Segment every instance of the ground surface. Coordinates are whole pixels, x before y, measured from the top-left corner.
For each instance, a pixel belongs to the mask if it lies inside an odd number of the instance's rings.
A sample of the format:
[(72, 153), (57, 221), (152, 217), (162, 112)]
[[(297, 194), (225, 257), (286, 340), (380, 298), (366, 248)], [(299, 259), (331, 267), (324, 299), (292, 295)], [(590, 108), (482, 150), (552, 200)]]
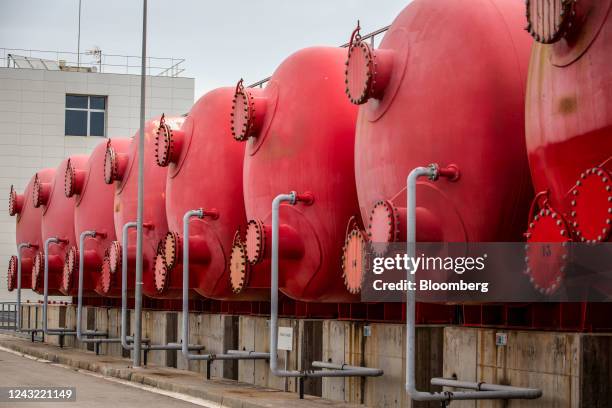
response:
[[(64, 387), (68, 386), (76, 387), (77, 400), (73, 402), (50, 403), (50, 408), (64, 406), (71, 408), (118, 408), (142, 406), (148, 408), (166, 407), (191, 408), (196, 406), (194, 404), (108, 380), (101, 377), (84, 374), (49, 362), (41, 362), (0, 350), (0, 387), (18, 386), (23, 387)], [(22, 408), (49, 406), (45, 403), (38, 402), (26, 403), (0, 402), (0, 407), (16, 406)]]

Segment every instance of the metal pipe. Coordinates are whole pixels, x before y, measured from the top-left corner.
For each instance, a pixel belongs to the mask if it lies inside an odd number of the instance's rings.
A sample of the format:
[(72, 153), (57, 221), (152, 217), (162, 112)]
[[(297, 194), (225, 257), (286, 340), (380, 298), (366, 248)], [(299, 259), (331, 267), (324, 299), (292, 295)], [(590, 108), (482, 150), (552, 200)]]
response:
[(48, 254), (49, 246), (52, 243), (58, 244), (59, 243), (65, 243), (68, 241), (55, 237), (50, 237), (45, 241), (44, 246), (44, 287), (43, 314), (43, 333), (46, 335), (76, 335), (76, 331), (63, 328), (59, 328), (49, 329), (47, 320), (48, 298), (48, 280), (49, 258)]
[(79, 258), (78, 291), (77, 314), (77, 323), (76, 321), (77, 328), (76, 332), (77, 338), (80, 342), (87, 343), (115, 342), (118, 339), (101, 339), (85, 338), (85, 336), (107, 336), (107, 332), (89, 331), (83, 332), (81, 325), (82, 311), (83, 291), (84, 269), (85, 237), (90, 237), (95, 238), (98, 234), (94, 231), (85, 231), (80, 234), (79, 241)]
[[(25, 331), (22, 329), (22, 322), (21, 299), (21, 284), (22, 268), (21, 264), (22, 260), (21, 257), (21, 253), (22, 249), (27, 248), (31, 248), (34, 246), (29, 243), (20, 243), (17, 247), (17, 310), (18, 308), (16, 319), (16, 331), (19, 332)], [(32, 330), (24, 330), (26, 331), (31, 332)]]
[[(123, 348), (127, 350), (134, 350), (135, 337), (127, 336), (127, 324), (128, 320), (127, 313), (128, 291), (127, 286), (128, 280), (128, 251), (129, 241), (128, 237), (129, 229), (138, 227), (136, 222), (127, 222), (122, 228), (122, 264), (121, 291), (122, 295), (121, 320), (121, 336), (118, 342), (120, 342)], [(150, 345), (148, 340), (141, 338), (141, 350), (151, 351), (158, 350), (181, 350), (181, 344), (172, 343), (161, 345)], [(203, 346), (190, 346), (191, 349), (196, 350), (203, 349)], [(143, 227), (147, 227), (146, 223)]]
[(121, 324), (121, 342), (123, 349), (132, 350), (132, 345), (128, 344), (127, 335), (127, 297), (128, 299), (127, 289), (128, 249), (128, 229), (137, 227), (137, 222), (129, 222), (124, 224), (122, 228), (122, 262), (121, 291), (122, 295)]
[(189, 222), (194, 217), (201, 219), (206, 216), (208, 216), (213, 219), (217, 219), (219, 215), (215, 210), (206, 211), (201, 208), (196, 210), (190, 210), (185, 213), (183, 217), (183, 267), (182, 308), (182, 339), (181, 350), (183, 355), (188, 361), (195, 360), (213, 361), (216, 360), (249, 360), (268, 359), (270, 353), (249, 351), (230, 350), (226, 353), (216, 354), (192, 354), (188, 351), (196, 346), (189, 345), (189, 235)]
[(298, 195), (294, 190), (288, 194), (281, 194), (275, 197), (272, 203), (272, 237), (271, 260), (271, 307), (270, 330), (270, 368), (273, 374), (280, 377), (296, 377), (300, 378), (313, 377), (353, 377), (380, 376), (383, 374), (383, 370), (375, 368), (361, 367), (346, 365), (329, 365), (323, 362), (312, 362), (313, 367), (326, 368), (331, 368), (330, 370), (312, 371), (303, 371), (279, 369), (277, 357), (278, 349), (278, 328), (279, 256), (279, 213), (281, 203), (285, 202), (294, 205), (301, 201), (310, 204), (314, 200), (311, 194)]
[(144, 196), (144, 147), (145, 139), (144, 135), (145, 129), (145, 101), (146, 79), (146, 48), (147, 26), (147, 0), (143, 0), (143, 22), (142, 45), (141, 68), (140, 111), (140, 126), (138, 150), (138, 187), (137, 210), (137, 233), (136, 266), (135, 301), (135, 321), (134, 340), (133, 367), (141, 367), (141, 347), (142, 329), (141, 325), (142, 311), (142, 301), (143, 257), (142, 253), (143, 243), (143, 218)]
[[(406, 376), (405, 388), (408, 395), (413, 401), (440, 401), (498, 399), (533, 399), (541, 397), (542, 391), (537, 389), (490, 385), (477, 391), (467, 391), (453, 392), (447, 391), (434, 393), (418, 391), (416, 387), (415, 338), (415, 295), (413, 290), (407, 290), (406, 297)], [(412, 259), (415, 255), (416, 237), (416, 185), (419, 178), (425, 176), (434, 181), (441, 177), (445, 177), (452, 181), (458, 178), (457, 168), (451, 167), (440, 169), (437, 164), (431, 164), (426, 167), (417, 167), (410, 172), (407, 178), (407, 249), (407, 256)], [(415, 282), (415, 273), (407, 268), (407, 282)], [(466, 385), (472, 383), (454, 382), (454, 386), (460, 388), (471, 388), (469, 387), (462, 387), (458, 384)], [(438, 379), (432, 379), (432, 385), (444, 385), (438, 383)]]
[(480, 391), (515, 391), (520, 390), (527, 393), (531, 393), (535, 396), (532, 398), (538, 398), (543, 394), (540, 390), (502, 385), (485, 383), (486, 382), (469, 382), (443, 378), (431, 378), (431, 385), (477, 390)]

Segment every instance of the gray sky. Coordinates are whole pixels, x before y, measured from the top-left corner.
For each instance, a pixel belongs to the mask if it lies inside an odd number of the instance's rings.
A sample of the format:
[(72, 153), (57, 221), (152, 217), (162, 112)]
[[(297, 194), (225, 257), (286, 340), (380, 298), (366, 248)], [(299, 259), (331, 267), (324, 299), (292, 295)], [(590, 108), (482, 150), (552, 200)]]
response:
[[(186, 58), (186, 76), (196, 77), (196, 98), (214, 87), (234, 85), (241, 76), (250, 83), (270, 75), (282, 60), (296, 50), (313, 45), (338, 45), (347, 41), (357, 19), (361, 20), (363, 34), (390, 23), (410, 0), (241, 0), (149, 0), (149, 19), (148, 52), (150, 56)], [(78, 0), (0, 0), (0, 47), (49, 50), (77, 51), (77, 35)], [(104, 53), (115, 54), (140, 55), (141, 35), (141, 0), (82, 0), (81, 51), (98, 46)]]

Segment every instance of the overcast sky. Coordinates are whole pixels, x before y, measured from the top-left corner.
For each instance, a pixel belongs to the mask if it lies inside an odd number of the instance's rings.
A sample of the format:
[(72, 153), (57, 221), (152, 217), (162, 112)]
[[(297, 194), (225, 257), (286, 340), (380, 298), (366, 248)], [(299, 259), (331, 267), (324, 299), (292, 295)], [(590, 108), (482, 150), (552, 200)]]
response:
[[(149, 0), (148, 52), (150, 56), (186, 58), (184, 75), (196, 78), (196, 98), (212, 88), (234, 84), (241, 77), (250, 83), (270, 75), (282, 60), (296, 50), (313, 45), (338, 45), (347, 41), (357, 19), (361, 20), (363, 34), (390, 23), (410, 0), (162, 0)], [(78, 0), (0, 0), (0, 47), (49, 50), (77, 51)], [(82, 0), (81, 35), (81, 51), (98, 46), (104, 53), (115, 54), (140, 55), (141, 37), (141, 0)]]

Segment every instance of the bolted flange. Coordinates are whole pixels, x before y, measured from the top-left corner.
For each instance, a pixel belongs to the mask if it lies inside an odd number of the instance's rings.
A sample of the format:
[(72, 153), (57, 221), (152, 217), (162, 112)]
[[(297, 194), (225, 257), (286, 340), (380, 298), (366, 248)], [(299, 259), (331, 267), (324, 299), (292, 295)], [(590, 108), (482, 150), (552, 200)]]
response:
[(65, 258), (62, 279), (62, 288), (64, 292), (68, 293), (72, 289), (74, 282), (74, 277), (78, 275), (79, 261), (79, 255), (78, 250), (75, 246), (71, 246), (66, 253)]
[(580, 179), (577, 181), (570, 194), (571, 198), (570, 203), (572, 209), (570, 216), (575, 234), (580, 241), (592, 243), (605, 241), (609, 239), (612, 226), (612, 176), (607, 170), (598, 167), (587, 170), (580, 175)]
[(181, 239), (178, 233), (174, 232), (168, 232), (163, 240), (163, 243), (161, 247), (159, 252), (163, 254), (166, 266), (168, 270), (172, 270), (179, 263), (179, 259), (181, 255), (181, 250), (182, 246)]
[(50, 187), (49, 183), (43, 183), (36, 173), (32, 192), (33, 196), (33, 204), (35, 208), (39, 208), (40, 206), (47, 205), (48, 200), (50, 192)]
[(22, 209), (23, 203), (23, 195), (18, 195), (13, 185), (11, 185), (9, 194), (8, 207), (8, 211), (10, 216), (14, 216), (20, 213)]
[(8, 291), (12, 291), (16, 288), (17, 284), (17, 263), (18, 261), (17, 256), (12, 255), (9, 259), (7, 274), (7, 287)]
[(365, 255), (367, 239), (363, 231), (354, 226), (346, 236), (343, 249), (342, 262), (343, 277), (345, 286), (351, 294), (359, 294), (363, 285), (365, 273), (364, 269), (365, 265)]
[(264, 257), (264, 253), (266, 246), (266, 236), (263, 222), (260, 220), (255, 220), (253, 219), (248, 222), (246, 230), (244, 246), (248, 263), (252, 265), (256, 264), (262, 261)]
[(99, 285), (101, 290), (103, 294), (108, 294), (115, 285), (115, 281), (117, 274), (112, 270), (111, 266), (111, 262), (109, 256), (109, 251), (107, 248), (100, 270), (100, 280)]
[(38, 251), (34, 259), (33, 263), (31, 279), (31, 289), (38, 292), (42, 289), (43, 279), (44, 258), (44, 254), (42, 251)]
[(154, 265), (154, 279), (155, 287), (158, 293), (161, 294), (168, 288), (169, 284), (169, 279), (170, 275), (163, 253), (158, 253), (155, 258)]
[(545, 44), (551, 44), (556, 42), (567, 35), (572, 30), (575, 23), (574, 20), (576, 15), (575, 6), (577, 0), (526, 0), (526, 18), (527, 22), (526, 31), (538, 42)]
[(534, 288), (544, 294), (550, 295), (556, 292), (565, 278), (569, 255), (567, 244), (572, 241), (569, 225), (562, 215), (547, 205), (531, 220), (526, 234), (527, 242), (525, 249), (525, 257), (526, 267), (524, 272), (529, 278)]
[(106, 252), (106, 256), (108, 257), (110, 272), (114, 273), (118, 272), (121, 268), (122, 252), (122, 247), (119, 241), (112, 241), (109, 247)]
[(230, 282), (233, 292), (237, 294), (243, 291), (244, 288), (248, 281), (250, 266), (247, 261), (246, 248), (244, 243), (240, 238), (239, 232), (236, 232), (231, 249), (230, 262)]

